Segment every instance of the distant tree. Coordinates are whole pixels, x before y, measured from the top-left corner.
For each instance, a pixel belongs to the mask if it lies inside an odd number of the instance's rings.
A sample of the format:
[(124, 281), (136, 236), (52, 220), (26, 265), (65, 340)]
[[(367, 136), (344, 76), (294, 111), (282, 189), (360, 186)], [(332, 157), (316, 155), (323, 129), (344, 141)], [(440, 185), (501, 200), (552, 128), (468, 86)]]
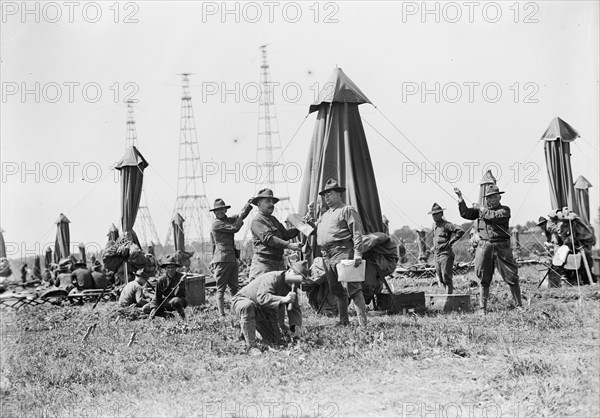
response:
[(400, 238), (404, 239), (405, 242), (410, 243), (415, 242), (417, 238), (417, 234), (410, 227), (405, 225), (401, 228), (394, 231), (393, 234), (394, 237), (399, 240)]

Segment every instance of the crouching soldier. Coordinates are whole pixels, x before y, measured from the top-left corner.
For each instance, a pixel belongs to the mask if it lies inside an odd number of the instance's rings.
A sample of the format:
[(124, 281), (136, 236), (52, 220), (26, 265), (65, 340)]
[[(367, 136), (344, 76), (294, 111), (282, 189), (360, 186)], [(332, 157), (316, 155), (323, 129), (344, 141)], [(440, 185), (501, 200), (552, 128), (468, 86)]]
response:
[(150, 317), (154, 317), (155, 315), (164, 316), (165, 311), (177, 311), (181, 318), (185, 320), (185, 309), (188, 304), (185, 291), (185, 284), (182, 279), (185, 276), (176, 269), (182, 266), (176, 261), (176, 257), (169, 255), (166, 260), (160, 267), (165, 269), (166, 273), (158, 279), (156, 286), (156, 292), (153, 301), (143, 307), (143, 312), (150, 314)]
[(132, 307), (141, 308), (150, 302), (145, 298), (143, 289), (146, 284), (149, 277), (143, 268), (135, 272), (136, 279), (128, 283), (121, 292), (119, 299), (119, 305), (122, 307)]
[(280, 342), (281, 336), (278, 321), (278, 310), (280, 306), (292, 303), (291, 308), (288, 312), (289, 326), (294, 335), (300, 335), (302, 322), (301, 312), (296, 293), (292, 289), (291, 285), (298, 285), (310, 274), (305, 262), (296, 262), (286, 271), (272, 271), (260, 275), (237, 293), (232, 300), (232, 307), (240, 321), (240, 325), (249, 355), (260, 355), (260, 351), (256, 346), (256, 331), (258, 331), (265, 342), (274, 344)]

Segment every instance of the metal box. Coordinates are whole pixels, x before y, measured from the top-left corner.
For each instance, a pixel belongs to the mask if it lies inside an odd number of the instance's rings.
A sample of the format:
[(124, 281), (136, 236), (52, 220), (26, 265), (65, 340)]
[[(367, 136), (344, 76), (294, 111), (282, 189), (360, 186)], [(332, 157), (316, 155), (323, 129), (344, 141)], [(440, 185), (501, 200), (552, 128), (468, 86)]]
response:
[(469, 311), (472, 309), (471, 304), (471, 296), (463, 294), (454, 294), (450, 295), (446, 294), (427, 294), (425, 295), (427, 307), (430, 310), (444, 312), (454, 312)]
[(198, 306), (206, 302), (205, 287), (205, 276), (197, 274), (190, 274), (185, 280), (185, 285), (186, 297), (190, 306)]

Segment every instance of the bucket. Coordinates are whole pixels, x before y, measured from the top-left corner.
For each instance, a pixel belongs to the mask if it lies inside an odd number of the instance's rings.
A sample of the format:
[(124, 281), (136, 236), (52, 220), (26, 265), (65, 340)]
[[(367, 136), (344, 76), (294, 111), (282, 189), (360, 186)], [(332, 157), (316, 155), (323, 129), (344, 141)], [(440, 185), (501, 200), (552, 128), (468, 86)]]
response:
[(190, 274), (185, 280), (185, 285), (186, 297), (190, 306), (198, 306), (205, 303), (206, 299), (205, 292), (205, 276), (197, 274)]
[(365, 282), (365, 269), (366, 263), (363, 259), (358, 267), (354, 267), (354, 260), (342, 260), (336, 266), (338, 274), (338, 282)]

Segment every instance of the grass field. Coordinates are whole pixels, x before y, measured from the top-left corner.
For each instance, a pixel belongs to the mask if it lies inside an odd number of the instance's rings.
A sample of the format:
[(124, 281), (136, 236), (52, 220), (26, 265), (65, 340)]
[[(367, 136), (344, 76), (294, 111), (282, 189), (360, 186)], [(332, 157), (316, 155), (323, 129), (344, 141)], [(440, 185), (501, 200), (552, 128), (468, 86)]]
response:
[[(556, 416), (591, 417), (600, 415), (600, 294), (598, 286), (577, 288), (536, 289), (539, 273), (531, 266), (520, 269), (528, 309), (522, 313), (510, 308), (507, 285), (493, 283), (491, 311), (486, 317), (476, 313), (379, 316), (371, 316), (368, 331), (362, 332), (353, 327), (334, 328), (335, 318), (317, 317), (309, 307), (305, 309), (305, 337), (299, 342), (280, 349), (270, 349), (257, 358), (246, 355), (232, 316), (222, 321), (217, 316), (212, 295), (207, 306), (188, 310), (188, 320), (138, 319), (129, 311), (120, 311), (114, 303), (105, 303), (92, 310), (91, 305), (62, 307), (46, 305), (1, 313), (1, 416), (85, 416), (89, 417), (162, 416), (395, 416), (416, 417), (467, 416), (515, 417)], [(439, 287), (429, 288), (429, 279), (412, 282), (394, 278), (394, 287), (440, 293)], [(473, 277), (456, 277), (458, 290), (475, 294), (477, 288), (469, 286)], [(90, 326), (96, 325), (83, 340)]]

